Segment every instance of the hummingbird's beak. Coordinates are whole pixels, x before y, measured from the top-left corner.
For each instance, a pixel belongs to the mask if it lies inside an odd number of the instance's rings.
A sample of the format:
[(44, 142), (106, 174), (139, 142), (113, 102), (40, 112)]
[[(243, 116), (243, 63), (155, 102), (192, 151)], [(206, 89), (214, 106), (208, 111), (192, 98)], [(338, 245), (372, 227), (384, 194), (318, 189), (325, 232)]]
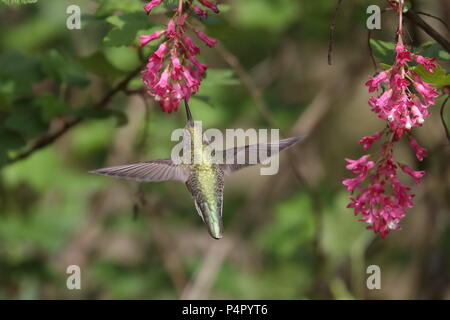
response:
[(184, 99), (186, 112), (187, 120), (188, 124), (191, 126), (195, 125), (194, 124), (193, 118), (191, 113), (189, 105), (187, 99)]

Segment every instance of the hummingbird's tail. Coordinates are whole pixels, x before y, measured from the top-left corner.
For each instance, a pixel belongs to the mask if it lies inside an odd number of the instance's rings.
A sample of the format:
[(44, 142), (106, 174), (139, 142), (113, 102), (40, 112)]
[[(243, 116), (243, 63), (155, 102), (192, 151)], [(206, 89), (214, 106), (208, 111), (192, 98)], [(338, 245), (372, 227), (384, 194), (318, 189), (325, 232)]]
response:
[(208, 229), (209, 234), (215, 239), (221, 239), (223, 236), (223, 226), (221, 213), (220, 211), (210, 207), (206, 202), (199, 203), (195, 202), (196, 207)]

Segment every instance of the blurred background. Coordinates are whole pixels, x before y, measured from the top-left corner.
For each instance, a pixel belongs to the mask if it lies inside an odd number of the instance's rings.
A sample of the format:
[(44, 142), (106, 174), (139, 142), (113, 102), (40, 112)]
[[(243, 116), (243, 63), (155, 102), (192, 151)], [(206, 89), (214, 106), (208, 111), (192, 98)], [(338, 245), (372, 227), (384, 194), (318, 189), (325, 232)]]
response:
[[(400, 231), (391, 232), (384, 240), (375, 235), (346, 208), (349, 196), (341, 182), (347, 175), (344, 158), (358, 158), (364, 153), (357, 140), (385, 126), (370, 110), (365, 82), (375, 71), (367, 44), (366, 9), (371, 3), (385, 7), (385, 1), (344, 1), (337, 17), (332, 66), (327, 65), (329, 30), (336, 2), (327, 0), (231, 0), (223, 2), (221, 15), (213, 15), (205, 22), (207, 33), (221, 41), (215, 50), (202, 46), (202, 56), (210, 68), (199, 93), (190, 104), (195, 119), (203, 121), (204, 128), (280, 128), (282, 136), (305, 135), (304, 143), (281, 155), (281, 168), (276, 176), (260, 176), (258, 167), (249, 168), (227, 178), (224, 199), (224, 238), (218, 242), (210, 238), (184, 185), (177, 182), (143, 184), (87, 174), (89, 169), (168, 157), (174, 144), (169, 140), (172, 130), (185, 126), (184, 110), (167, 115), (150, 99), (143, 99), (138, 69), (154, 47), (138, 52), (136, 38), (166, 21), (163, 7), (147, 18), (139, 0), (39, 0), (35, 3), (10, 6), (0, 2), (0, 299), (413, 299), (450, 299), (450, 148), (439, 118), (440, 98), (425, 126), (413, 132), (416, 138), (429, 152), (429, 157), (420, 164), (406, 144), (398, 144), (396, 157), (427, 173), (422, 185), (414, 188), (416, 206), (409, 210)], [(450, 0), (412, 2), (414, 8), (450, 21)], [(371, 32), (374, 39), (394, 42), (397, 22), (394, 13), (384, 12), (381, 31)], [(66, 29), (67, 6), (72, 4), (81, 7), (82, 30)], [(381, 268), (381, 290), (366, 289), (366, 268), (373, 263)], [(66, 267), (77, 264), (81, 269), (81, 290), (66, 289)], [(415, 26), (408, 25), (408, 42), (417, 47), (431, 39)], [(429, 16), (423, 18), (449, 39), (450, 33), (443, 24)], [(130, 76), (126, 90), (115, 90), (123, 80)], [(448, 60), (438, 62), (449, 71)], [(56, 132), (62, 133), (54, 141), (50, 136)]]

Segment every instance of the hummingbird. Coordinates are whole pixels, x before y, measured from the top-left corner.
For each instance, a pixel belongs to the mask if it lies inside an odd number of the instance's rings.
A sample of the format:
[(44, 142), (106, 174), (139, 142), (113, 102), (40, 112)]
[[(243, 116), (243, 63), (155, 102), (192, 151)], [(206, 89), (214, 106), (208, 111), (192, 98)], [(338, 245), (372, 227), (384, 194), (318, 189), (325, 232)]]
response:
[[(252, 144), (219, 151), (224, 158), (219, 164), (211, 158), (211, 152), (206, 149), (210, 142), (195, 125), (188, 105), (185, 100), (186, 112), (188, 120), (184, 131), (190, 138), (190, 158), (188, 163), (177, 163), (170, 159), (163, 159), (131, 164), (105, 168), (89, 171), (91, 173), (144, 182), (179, 181), (184, 183), (192, 196), (198, 214), (205, 224), (211, 237), (220, 240), (223, 236), (223, 226), (222, 217), (225, 176), (246, 167), (264, 162), (277, 153), (293, 145), (302, 139), (298, 136), (280, 140), (276, 142)], [(262, 157), (259, 151), (263, 147), (266, 152)], [(201, 142), (196, 146), (195, 141)], [(250, 161), (252, 154), (254, 160)]]

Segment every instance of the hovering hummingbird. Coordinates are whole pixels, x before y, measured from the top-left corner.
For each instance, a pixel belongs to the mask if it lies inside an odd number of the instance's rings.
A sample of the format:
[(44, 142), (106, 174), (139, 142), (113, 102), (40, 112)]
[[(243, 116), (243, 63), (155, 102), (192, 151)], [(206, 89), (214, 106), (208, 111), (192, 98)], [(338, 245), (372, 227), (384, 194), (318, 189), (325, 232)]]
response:
[[(210, 235), (215, 239), (221, 239), (223, 235), (222, 213), (223, 205), (224, 176), (232, 173), (242, 168), (264, 162), (274, 155), (298, 142), (302, 137), (292, 137), (275, 142), (255, 144), (220, 151), (224, 158), (220, 163), (213, 161), (210, 152), (206, 148), (210, 142), (194, 124), (189, 108), (186, 102), (186, 110), (188, 121), (185, 129), (190, 138), (191, 149), (190, 162), (177, 164), (171, 159), (164, 159), (112, 167), (89, 171), (92, 173), (145, 182), (156, 182), (173, 180), (185, 183), (193, 198), (197, 212), (207, 226)], [(195, 142), (197, 138), (201, 143), (196, 147)], [(266, 150), (265, 154), (261, 154), (260, 149)]]

